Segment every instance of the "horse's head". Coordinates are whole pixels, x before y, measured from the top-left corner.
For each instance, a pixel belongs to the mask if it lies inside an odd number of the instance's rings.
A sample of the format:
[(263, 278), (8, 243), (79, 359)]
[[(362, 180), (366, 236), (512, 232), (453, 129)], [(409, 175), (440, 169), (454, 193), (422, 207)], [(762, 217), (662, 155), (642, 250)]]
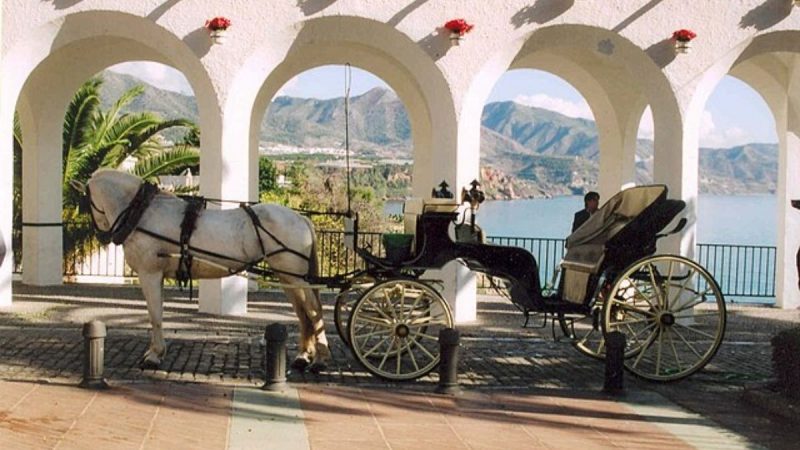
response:
[(99, 170), (93, 174), (86, 185), (76, 181), (71, 182), (72, 187), (84, 194), (81, 208), (83, 212), (88, 212), (92, 220), (98, 241), (104, 245), (110, 244), (112, 236), (113, 218), (127, 202), (126, 197), (131, 196), (129, 191), (135, 192), (141, 181), (136, 177), (123, 172), (111, 170)]

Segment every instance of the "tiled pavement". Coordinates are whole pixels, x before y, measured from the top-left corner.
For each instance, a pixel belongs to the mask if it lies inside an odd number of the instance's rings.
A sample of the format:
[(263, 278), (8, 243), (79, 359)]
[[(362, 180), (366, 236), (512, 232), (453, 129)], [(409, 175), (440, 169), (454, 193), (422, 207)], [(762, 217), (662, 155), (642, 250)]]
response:
[[(300, 400), (296, 405), (282, 403), (255, 388), (263, 382), (263, 348), (260, 337), (266, 323), (280, 320), (296, 331), (289, 306), (276, 294), (253, 294), (248, 318), (219, 318), (195, 314), (196, 306), (177, 292), (170, 292), (165, 319), (170, 349), (161, 371), (141, 371), (136, 365), (147, 344), (146, 314), (138, 292), (130, 288), (62, 287), (55, 289), (15, 287), (15, 307), (10, 313), (0, 314), (0, 380), (0, 428), (0, 448), (293, 448), (288, 437), (275, 442), (270, 423), (293, 424), (305, 434), (295, 440), (317, 448), (418, 448), (496, 448), (520, 445), (525, 448), (679, 447), (684, 446), (731, 448), (760, 444), (770, 448), (796, 448), (800, 433), (791, 426), (754, 411), (738, 401), (742, 388), (752, 383), (763, 382), (771, 377), (769, 337), (777, 330), (799, 322), (797, 313), (732, 308), (727, 340), (708, 369), (679, 384), (655, 385), (627, 378), (627, 397), (619, 400), (601, 396), (603, 364), (576, 353), (566, 341), (554, 342), (549, 329), (518, 329), (522, 317), (500, 298), (484, 297), (479, 306), (480, 323), (461, 328), (464, 337), (460, 376), (466, 394), (456, 400), (432, 395), (435, 374), (413, 384), (385, 384), (373, 378), (357, 365), (330, 327), (335, 362), (327, 373), (317, 376), (289, 373)], [(108, 323), (109, 335), (106, 344), (106, 375), (114, 389), (99, 394), (74, 388), (81, 373), (81, 322), (96, 317)], [(262, 439), (247, 440), (260, 432)]]

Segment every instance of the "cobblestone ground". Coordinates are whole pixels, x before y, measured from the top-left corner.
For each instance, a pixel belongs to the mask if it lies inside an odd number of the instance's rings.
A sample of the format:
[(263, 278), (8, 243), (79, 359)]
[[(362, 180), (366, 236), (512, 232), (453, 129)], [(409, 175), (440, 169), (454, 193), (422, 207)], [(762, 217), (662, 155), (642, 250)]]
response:
[[(250, 314), (244, 318), (221, 318), (196, 313), (196, 304), (179, 291), (168, 291), (164, 324), (169, 350), (160, 370), (140, 370), (138, 364), (148, 345), (148, 326), (146, 312), (138, 290), (131, 287), (84, 286), (51, 288), (16, 287), (15, 305), (11, 311), (0, 313), (0, 377), (8, 379), (75, 380), (81, 377), (83, 348), (80, 323), (95, 318), (105, 321), (109, 330), (105, 347), (106, 375), (109, 380), (136, 380), (158, 378), (192, 381), (257, 384), (263, 381), (263, 327), (270, 322), (284, 322), (290, 330), (289, 355), (296, 353), (297, 326), (290, 308), (278, 292), (251, 293)], [(466, 386), (485, 387), (592, 387), (602, 383), (603, 363), (581, 354), (548, 322), (544, 328), (521, 328), (522, 316), (505, 299), (483, 295), (479, 304), (479, 323), (459, 327), (463, 337), (459, 381)], [(706, 369), (680, 384), (713, 384), (715, 388), (736, 389), (749, 383), (768, 381), (772, 375), (770, 337), (779, 330), (797, 323), (800, 313), (763, 308), (732, 307), (729, 312), (726, 338), (718, 353)], [(319, 375), (289, 373), (289, 381), (382, 384), (360, 366), (336, 332), (332, 320), (328, 320), (327, 329), (333, 355), (329, 370)], [(333, 295), (325, 295), (326, 318), (332, 316)], [(424, 385), (436, 382), (432, 373), (417, 382)]]

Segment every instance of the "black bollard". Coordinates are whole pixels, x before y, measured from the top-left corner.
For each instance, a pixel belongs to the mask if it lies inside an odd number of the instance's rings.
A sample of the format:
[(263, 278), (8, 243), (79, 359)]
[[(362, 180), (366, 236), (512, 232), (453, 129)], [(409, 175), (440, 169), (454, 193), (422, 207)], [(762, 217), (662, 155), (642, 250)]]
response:
[(446, 328), (439, 331), (440, 362), (439, 369), (439, 381), (435, 392), (439, 394), (454, 395), (460, 394), (461, 390), (458, 384), (458, 363), (460, 334), (458, 330), (451, 328)]
[(624, 355), (626, 344), (626, 339), (624, 334), (617, 331), (608, 333), (605, 337), (606, 344), (605, 367), (605, 378), (603, 390), (604, 392), (616, 395), (622, 394), (624, 390)]
[(105, 324), (97, 319), (84, 323), (82, 335), (84, 339), (83, 378), (78, 387), (92, 389), (105, 389), (109, 387), (106, 381), (103, 377), (104, 369), (104, 340), (107, 334)]
[(265, 360), (264, 364), (265, 370), (265, 383), (261, 389), (271, 391), (281, 391), (287, 389), (286, 380), (286, 350), (288, 337), (287, 328), (283, 325), (278, 323), (274, 323), (267, 326), (265, 332)]

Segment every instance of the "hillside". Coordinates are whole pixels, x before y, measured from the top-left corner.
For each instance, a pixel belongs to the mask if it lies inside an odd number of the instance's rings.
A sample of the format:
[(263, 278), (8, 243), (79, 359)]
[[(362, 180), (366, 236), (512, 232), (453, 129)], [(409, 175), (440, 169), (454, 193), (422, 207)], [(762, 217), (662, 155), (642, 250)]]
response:
[[(598, 135), (593, 121), (567, 117), (552, 111), (522, 105), (512, 102), (487, 103), (482, 115), (481, 166), (501, 174), (495, 179), (513, 179), (519, 196), (579, 193), (597, 186)], [(281, 96), (275, 99), (268, 109), (261, 127), (261, 145), (266, 148), (281, 145), (304, 148), (342, 148), (344, 140), (344, 98), (324, 100)], [(376, 88), (351, 99), (350, 142), (354, 155), (361, 158), (406, 159), (411, 157), (411, 128), (403, 104), (392, 91)], [(749, 144), (727, 149), (700, 149), (700, 191), (712, 193), (748, 193), (773, 192), (777, 183), (777, 144)], [(131, 110), (151, 110), (167, 118), (183, 117), (197, 121), (197, 106), (194, 97), (155, 88), (131, 76), (104, 71), (103, 106), (134, 85), (146, 84), (145, 93), (131, 105)], [(651, 179), (653, 144), (651, 140), (639, 140), (637, 147), (637, 182), (646, 182)], [(498, 189), (508, 191), (508, 186)]]

